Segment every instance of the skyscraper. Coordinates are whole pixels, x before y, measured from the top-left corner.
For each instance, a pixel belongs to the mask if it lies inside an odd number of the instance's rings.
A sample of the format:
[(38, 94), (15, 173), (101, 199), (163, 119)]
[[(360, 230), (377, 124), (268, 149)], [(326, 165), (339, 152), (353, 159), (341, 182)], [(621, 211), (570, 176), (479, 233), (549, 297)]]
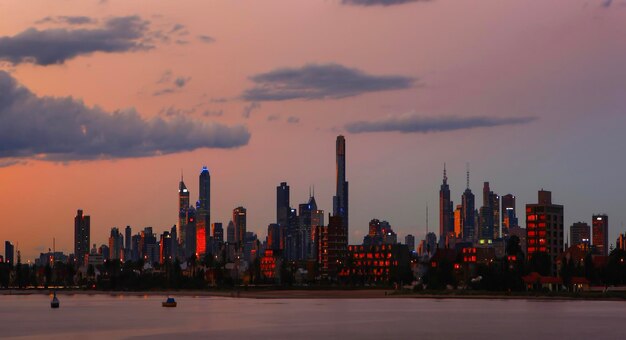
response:
[(449, 186), (447, 183), (448, 178), (447, 177), (446, 167), (444, 162), (443, 177), (443, 181), (440, 187), (439, 198), (439, 202), (440, 210), (439, 208), (440, 238), (440, 245), (443, 247), (445, 244), (445, 240), (454, 233), (454, 218), (453, 203), (450, 198), (450, 191)]
[(11, 242), (7, 241), (5, 241), (5, 255), (4, 259), (5, 263), (9, 263), (11, 267), (12, 266), (14, 265), (14, 246)]
[(333, 215), (342, 217), (342, 226), (346, 231), (346, 235), (348, 235), (349, 225), (349, 203), (348, 205), (349, 189), (348, 183), (346, 180), (346, 148), (344, 135), (338, 135), (336, 141), (336, 196), (333, 197)]
[(471, 242), (475, 241), (476, 236), (475, 219), (475, 198), (470, 188), (469, 181), (469, 164), (466, 173), (466, 188), (462, 196), (462, 236), (463, 240), (467, 242)]
[(405, 236), (405, 243), (407, 246), (410, 252), (414, 252), (415, 250), (415, 238), (413, 235), (409, 234)]
[(462, 209), (462, 205), (457, 205), (455, 210), (454, 211), (454, 231), (455, 237), (460, 238), (462, 235), (463, 226)]
[(607, 256), (609, 248), (608, 237), (609, 228), (608, 223), (608, 216), (605, 214), (594, 214), (592, 217), (592, 243), (594, 247), (596, 254)]
[(518, 220), (516, 216), (516, 197), (510, 193), (506, 195), (502, 196), (502, 204), (501, 208), (502, 222), (502, 237), (509, 237), (509, 229), (514, 226), (518, 226)]
[(178, 230), (179, 242), (184, 250), (185, 235), (185, 226), (187, 222), (188, 216), (188, 212), (190, 200), (190, 194), (184, 182), (182, 175), (179, 185), (179, 202), (178, 209), (179, 215)]
[(290, 204), (290, 189), (289, 185), (285, 182), (281, 182), (279, 186), (277, 186), (276, 191), (276, 223), (283, 228), (287, 227), (289, 222)]
[(212, 235), (215, 241), (216, 242), (220, 243), (224, 242), (224, 233), (222, 223), (218, 222), (212, 224)]
[(236, 236), (235, 226), (232, 220), (230, 220), (228, 225), (227, 228), (227, 239), (226, 239), (229, 244), (234, 244), (236, 241)]
[(500, 237), (500, 232), (499, 228), (500, 224), (499, 219), (500, 200), (499, 196), (490, 190), (489, 182), (484, 182), (483, 193), (483, 205), (479, 210), (479, 222), (480, 229), (479, 238), (481, 242), (495, 239)]
[(563, 252), (564, 230), (563, 224), (564, 210), (562, 205), (553, 204), (551, 198), (551, 192), (542, 189), (538, 193), (538, 204), (527, 204), (526, 209), (527, 257), (532, 257), (534, 253), (545, 252), (549, 254), (552, 265), (551, 275), (556, 275), (556, 271), (557, 258)]
[(211, 188), (210, 175), (208, 168), (204, 166), (201, 171), (199, 178), (199, 210), (202, 210), (202, 214), (205, 220), (205, 225), (210, 227), (210, 212), (211, 212), (210, 208), (211, 204), (210, 195)]
[(131, 248), (131, 239), (132, 231), (130, 226), (127, 226), (125, 229), (125, 250), (126, 252), (130, 252)]
[(242, 247), (245, 241), (246, 232), (246, 228), (247, 212), (245, 208), (240, 206), (233, 210), (232, 220), (234, 225), (235, 231), (235, 243)]
[(124, 239), (118, 228), (116, 227), (111, 229), (108, 248), (109, 248), (109, 259), (122, 259), (123, 249), (123, 243)]
[(590, 227), (587, 223), (583, 222), (575, 222), (570, 228), (570, 246), (578, 246), (585, 250), (589, 247), (591, 239), (591, 231)]
[(90, 216), (83, 215), (83, 210), (77, 210), (77, 215), (75, 216), (74, 237), (74, 254), (78, 265), (83, 265), (85, 257), (89, 252), (90, 240)]

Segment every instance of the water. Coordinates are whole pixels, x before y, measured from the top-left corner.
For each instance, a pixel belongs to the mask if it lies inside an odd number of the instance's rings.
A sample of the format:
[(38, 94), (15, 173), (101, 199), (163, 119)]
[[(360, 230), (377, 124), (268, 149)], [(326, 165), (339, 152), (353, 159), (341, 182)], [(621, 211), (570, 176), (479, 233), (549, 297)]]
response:
[(127, 338), (156, 339), (160, 338), (263, 339), (392, 339), (402, 338), (457, 339), (494, 338), (523, 339), (580, 339), (587, 338), (616, 339), (625, 338), (623, 327), (626, 323), (626, 303), (601, 301), (478, 300), (468, 299), (415, 299), (409, 298), (367, 299), (257, 299), (206, 297), (177, 297), (178, 308), (162, 308), (161, 303), (165, 297), (157, 296), (60, 295), (61, 309), (50, 310), (50, 297), (45, 295), (0, 296), (0, 337), (51, 338), (65, 339), (80, 338), (104, 339)]

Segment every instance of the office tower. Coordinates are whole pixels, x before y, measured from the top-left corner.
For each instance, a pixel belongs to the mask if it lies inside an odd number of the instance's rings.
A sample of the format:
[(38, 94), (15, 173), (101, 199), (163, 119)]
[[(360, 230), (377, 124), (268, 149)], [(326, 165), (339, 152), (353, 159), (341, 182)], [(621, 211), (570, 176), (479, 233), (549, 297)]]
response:
[(11, 267), (12, 266), (14, 265), (14, 255), (15, 251), (14, 250), (14, 246), (11, 242), (7, 241), (5, 241), (5, 255), (4, 259), (5, 263), (9, 263)]
[(348, 234), (349, 226), (349, 205), (348, 201), (349, 193), (349, 188), (348, 183), (346, 180), (346, 149), (344, 136), (341, 135), (336, 138), (336, 194), (333, 198), (333, 216), (341, 216), (342, 220), (342, 225), (346, 230), (346, 234)]
[(171, 232), (166, 231), (160, 236), (159, 249), (159, 263), (164, 264), (162, 263), (169, 262), (173, 262), (175, 257), (172, 251), (172, 247), (176, 240), (172, 238)]
[(85, 255), (87, 255), (89, 251), (90, 241), (90, 216), (83, 215), (83, 210), (77, 210), (77, 215), (75, 216), (74, 237), (74, 253), (77, 260), (77, 264), (80, 266), (84, 264)]
[[(299, 206), (298, 226), (297, 230), (296, 253), (296, 260), (304, 260), (311, 257), (316, 252), (311, 248), (314, 241), (311, 237), (314, 233), (313, 229), (314, 225), (313, 220), (314, 213), (318, 213), (317, 205), (314, 197), (311, 193), (307, 203), (301, 204)], [(316, 221), (316, 225), (320, 225), (320, 221)], [(320, 217), (316, 215), (316, 220)]]
[(601, 255), (607, 256), (609, 248), (608, 237), (609, 230), (608, 221), (608, 216), (605, 214), (594, 214), (592, 217), (592, 243), (596, 254)]
[(126, 251), (130, 251), (131, 249), (131, 243), (132, 231), (130, 226), (127, 226), (125, 229), (125, 247)]
[(542, 252), (546, 252), (550, 257), (552, 265), (551, 275), (556, 275), (557, 271), (556, 268), (557, 258), (563, 252), (564, 230), (563, 224), (564, 210), (563, 205), (557, 205), (552, 203), (551, 192), (542, 190), (538, 192), (538, 204), (526, 204), (526, 211), (527, 255), (530, 259), (535, 253)]
[(383, 244), (397, 244), (397, 235), (393, 230), (389, 222), (387, 221), (381, 221), (380, 223), (382, 238)]
[(179, 211), (178, 227), (179, 245), (180, 243), (184, 250), (184, 243), (186, 239), (185, 228), (184, 228), (187, 222), (188, 216), (188, 212), (190, 201), (190, 194), (185, 184), (181, 174), (181, 180), (179, 184), (179, 198), (178, 213)]
[(439, 230), (440, 234), (440, 244), (442, 247), (445, 245), (445, 241), (450, 235), (454, 233), (454, 220), (453, 203), (450, 198), (450, 191), (449, 186), (447, 183), (448, 178), (447, 177), (446, 167), (444, 162), (443, 181), (440, 187), (439, 198), (439, 222), (440, 226)]
[(283, 249), (282, 243), (282, 239), (279, 224), (273, 223), (268, 225), (267, 236), (267, 249), (271, 249), (275, 252)]
[(473, 242), (476, 240), (477, 232), (476, 234), (475, 213), (475, 197), (470, 188), (469, 181), (469, 166), (468, 164), (466, 174), (466, 188), (462, 196), (462, 239), (467, 242)]
[(483, 193), (483, 205), (479, 210), (479, 226), (480, 231), (478, 236), (481, 243), (489, 241), (500, 237), (500, 223), (499, 221), (500, 217), (499, 208), (500, 210), (499, 196), (490, 190), (489, 182), (484, 182)]
[(288, 226), (289, 221), (290, 205), (290, 188), (286, 182), (281, 182), (279, 186), (277, 186), (276, 191), (276, 223), (284, 228)]
[(501, 197), (502, 202), (501, 208), (502, 222), (502, 237), (509, 237), (509, 229), (513, 226), (517, 226), (518, 222), (516, 215), (516, 198), (513, 194), (508, 194)]
[(235, 237), (234, 242), (238, 244), (239, 247), (242, 247), (245, 241), (246, 230), (246, 226), (247, 212), (245, 208), (240, 206), (234, 209), (232, 216), (232, 221), (234, 225), (235, 231)]
[(199, 179), (199, 199), (200, 207), (203, 211), (206, 226), (210, 226), (211, 204), (210, 193), (211, 189), (210, 174), (208, 169), (205, 165), (200, 172)]
[(494, 230), (493, 239), (497, 239), (501, 237), (500, 228), (500, 196), (490, 191), (492, 203), (491, 201), (491, 206), (493, 214), (493, 218), (492, 218)]
[(454, 236), (461, 239), (463, 227), (462, 229), (463, 222), (462, 209), (463, 211), (462, 205), (457, 205), (455, 210), (454, 211)]
[(123, 249), (123, 236), (117, 227), (111, 229), (108, 245), (109, 251), (109, 259), (122, 259)]
[(570, 228), (570, 246), (578, 246), (585, 250), (589, 249), (591, 238), (591, 228), (587, 223), (583, 222), (575, 222)]
[(191, 205), (187, 210), (187, 218), (186, 223), (183, 228), (185, 234), (184, 240), (184, 244), (183, 248), (184, 256), (187, 259), (196, 253), (197, 244), (196, 243), (197, 219), (197, 210)]
[(413, 235), (409, 234), (405, 236), (405, 243), (407, 246), (410, 252), (414, 252), (415, 250), (415, 238)]
[(626, 251), (626, 236), (624, 233), (620, 233), (616, 241), (616, 249), (623, 250), (621, 251)]
[[(104, 260), (108, 260), (111, 259), (110, 255), (110, 248), (106, 245), (103, 244), (98, 248), (97, 253), (101, 255)], [(95, 244), (94, 245), (95, 247)]]
[(157, 238), (153, 231), (152, 227), (146, 227), (140, 234), (140, 247), (142, 251), (142, 255), (145, 262), (150, 264), (154, 263), (159, 262), (159, 248), (157, 244)]
[(227, 242), (231, 244), (234, 244), (236, 241), (236, 234), (235, 227), (233, 221), (230, 221), (227, 227)]
[(224, 234), (223, 230), (222, 223), (218, 222), (212, 224), (212, 235), (215, 241), (215, 242), (222, 243), (224, 242)]
[(347, 253), (348, 237), (346, 228), (342, 227), (343, 219), (341, 216), (329, 216), (329, 222), (328, 226), (321, 226), (317, 227), (315, 244), (318, 244), (318, 263), (320, 274), (323, 279), (335, 279), (339, 269), (345, 264)]

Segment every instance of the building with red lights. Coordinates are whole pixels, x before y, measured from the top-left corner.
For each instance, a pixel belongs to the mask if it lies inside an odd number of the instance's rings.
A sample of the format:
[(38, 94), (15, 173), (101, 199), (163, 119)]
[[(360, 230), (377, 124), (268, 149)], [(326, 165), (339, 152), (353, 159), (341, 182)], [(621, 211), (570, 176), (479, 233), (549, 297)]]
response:
[(318, 247), (317, 258), (319, 272), (322, 279), (331, 279), (336, 278), (340, 268), (344, 266), (347, 255), (348, 237), (346, 228), (343, 225), (343, 216), (329, 216), (329, 222), (328, 226), (317, 226), (315, 234), (315, 243)]
[(608, 234), (609, 230), (608, 225), (608, 216), (605, 214), (600, 214), (592, 216), (592, 243), (594, 247), (594, 254), (606, 256), (608, 255), (609, 242), (608, 244)]
[(544, 252), (548, 254), (552, 263), (551, 270), (552, 275), (556, 275), (557, 271), (556, 265), (558, 256), (563, 252), (564, 232), (563, 212), (564, 210), (562, 205), (552, 204), (551, 195), (551, 191), (540, 190), (538, 193), (538, 204), (526, 204), (526, 222), (527, 226), (526, 230), (527, 236), (527, 255), (530, 259), (535, 253)]
[(346, 266), (342, 268), (340, 276), (344, 277), (348, 277), (352, 280), (363, 283), (384, 283), (401, 282), (408, 271), (410, 274), (410, 253), (407, 245), (397, 244), (384, 244), (375, 246), (353, 245), (348, 246), (348, 258), (346, 262)]

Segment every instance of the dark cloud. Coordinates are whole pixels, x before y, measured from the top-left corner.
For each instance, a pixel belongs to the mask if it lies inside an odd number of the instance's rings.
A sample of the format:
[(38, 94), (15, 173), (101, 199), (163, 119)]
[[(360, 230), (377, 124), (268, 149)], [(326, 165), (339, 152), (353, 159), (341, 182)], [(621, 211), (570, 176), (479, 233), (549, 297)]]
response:
[(191, 79), (191, 77), (177, 77), (174, 82), (175, 85), (180, 88), (184, 87)]
[(608, 8), (609, 6), (610, 8), (613, 2), (613, 0), (603, 0), (602, 5), (602, 7)]
[(261, 107), (260, 103), (256, 102), (252, 102), (244, 107), (242, 114), (243, 117), (245, 118), (249, 118), (252, 112), (253, 111)]
[(311, 64), (298, 68), (281, 68), (249, 78), (257, 85), (245, 91), (242, 96), (245, 100), (256, 101), (276, 101), (294, 99), (322, 99), (331, 98), (335, 99), (359, 95), (363, 93), (410, 88), (415, 79), (403, 76), (387, 76), (369, 75), (357, 69), (350, 68), (337, 64)]
[(85, 16), (58, 16), (54, 17), (48, 16), (36, 22), (37, 24), (52, 23), (57, 24), (78, 25), (95, 24), (99, 21), (93, 18)]
[(205, 117), (219, 117), (223, 115), (223, 110), (204, 110), (202, 114)]
[(421, 117), (417, 115), (406, 115), (399, 117), (394, 117), (382, 120), (374, 121), (358, 121), (349, 123), (344, 126), (347, 131), (351, 133), (386, 132), (417, 133), (439, 132), (486, 127), (492, 127), (506, 125), (527, 124), (537, 119), (537, 117), (486, 117), (482, 116), (474, 117)]
[(181, 24), (175, 24), (170, 31), (170, 33), (174, 33), (176, 32), (183, 31), (185, 28), (185, 26)]
[(169, 94), (177, 92), (184, 87), (191, 81), (192, 77), (185, 77), (181, 76), (177, 77), (172, 81), (172, 73), (169, 69), (163, 73), (161, 77), (157, 82), (157, 84), (168, 84), (169, 86), (165, 88), (158, 90), (153, 93), (154, 96), (158, 96), (166, 94)]
[(280, 115), (274, 114), (267, 116), (267, 121), (271, 121), (270, 122), (274, 121), (278, 121), (280, 119)]
[(207, 35), (200, 35), (198, 36), (197, 37), (199, 41), (206, 43), (211, 43), (215, 42), (215, 40), (214, 38)]
[(346, 5), (365, 6), (387, 6), (396, 5), (414, 2), (423, 1), (431, 1), (429, 0), (342, 0), (342, 4)]
[(154, 47), (142, 40), (148, 30), (149, 23), (136, 16), (109, 18), (102, 27), (86, 29), (85, 28), (77, 29), (60, 28), (40, 30), (35, 28), (30, 28), (14, 36), (0, 37), (0, 60), (6, 60), (14, 64), (29, 62), (41, 65), (61, 64), (80, 55), (88, 55), (95, 52), (103, 52), (108, 53), (144, 50)]
[(287, 123), (294, 124), (296, 124), (300, 122), (300, 118), (293, 116), (291, 116), (287, 118)]
[(5, 72), (0, 71), (0, 160), (31, 159), (62, 161), (154, 156), (193, 150), (200, 148), (234, 148), (248, 144), (250, 133), (244, 125), (229, 126), (192, 120), (180, 115), (167, 119), (159, 117), (145, 119), (133, 110), (117, 111), (113, 113), (108, 113), (97, 107), (87, 107), (82, 102), (69, 97), (38, 97), (27, 89), (18, 85), (15, 79)]

